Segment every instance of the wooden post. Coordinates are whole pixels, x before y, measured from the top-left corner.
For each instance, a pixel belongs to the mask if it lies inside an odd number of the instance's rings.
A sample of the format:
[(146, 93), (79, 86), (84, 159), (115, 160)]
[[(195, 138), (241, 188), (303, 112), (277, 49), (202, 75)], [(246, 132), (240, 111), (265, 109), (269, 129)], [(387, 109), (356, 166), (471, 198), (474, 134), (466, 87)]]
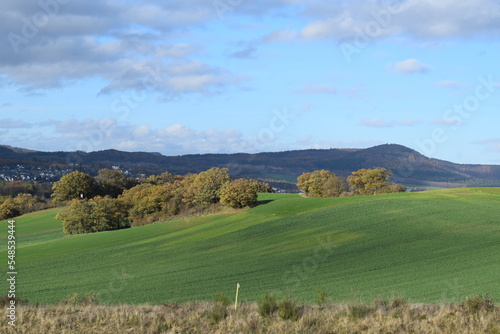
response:
[(235, 310), (237, 309), (238, 299), (238, 297), (240, 285), (241, 284), (237, 283), (236, 293), (235, 304)]

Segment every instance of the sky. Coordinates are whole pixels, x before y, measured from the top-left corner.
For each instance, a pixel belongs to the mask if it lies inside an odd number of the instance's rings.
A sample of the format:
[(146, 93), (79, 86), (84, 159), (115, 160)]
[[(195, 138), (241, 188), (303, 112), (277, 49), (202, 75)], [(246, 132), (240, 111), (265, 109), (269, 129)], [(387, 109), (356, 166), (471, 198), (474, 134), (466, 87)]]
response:
[(45, 151), (95, 151), (107, 149), (154, 152), (170, 155), (213, 153), (268, 152), (318, 148), (364, 148), (389, 143), (405, 145), (429, 157), (461, 163), (500, 164), (500, 75), (499, 70), (500, 0), (387, 0), (346, 1), (320, 0), (111, 0), (93, 1), (71, 0), (1, 0), (0, 8), (0, 144)]

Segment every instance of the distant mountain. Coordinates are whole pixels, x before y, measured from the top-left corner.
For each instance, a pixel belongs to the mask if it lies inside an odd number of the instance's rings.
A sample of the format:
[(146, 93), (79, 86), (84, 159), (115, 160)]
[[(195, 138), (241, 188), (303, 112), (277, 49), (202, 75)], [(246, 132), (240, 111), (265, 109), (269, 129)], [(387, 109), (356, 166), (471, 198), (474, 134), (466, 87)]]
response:
[(95, 173), (102, 168), (120, 167), (129, 170), (133, 175), (146, 174), (144, 175), (157, 174), (167, 171), (178, 174), (195, 173), (214, 167), (228, 167), (233, 177), (248, 177), (295, 182), (296, 177), (302, 173), (324, 168), (342, 176), (347, 176), (353, 171), (363, 168), (383, 167), (393, 171), (393, 181), (407, 184), (454, 187), (467, 185), (482, 186), (500, 186), (500, 166), (494, 165), (455, 164), (451, 162), (428, 158), (414, 150), (397, 144), (387, 144), (364, 149), (317, 149), (251, 154), (244, 153), (228, 154), (195, 154), (179, 156), (165, 156), (157, 153), (135, 152), (126, 152), (115, 150), (107, 150), (87, 153), (83, 152), (41, 152), (4, 146), (0, 146), (0, 168), (19, 165), (29, 168), (49, 168), (84, 170), (90, 173)]
[(22, 153), (30, 153), (37, 152), (39, 151), (27, 149), (22, 148), (14, 147), (7, 145), (0, 145), (0, 147), (6, 148), (11, 150), (15, 152)]

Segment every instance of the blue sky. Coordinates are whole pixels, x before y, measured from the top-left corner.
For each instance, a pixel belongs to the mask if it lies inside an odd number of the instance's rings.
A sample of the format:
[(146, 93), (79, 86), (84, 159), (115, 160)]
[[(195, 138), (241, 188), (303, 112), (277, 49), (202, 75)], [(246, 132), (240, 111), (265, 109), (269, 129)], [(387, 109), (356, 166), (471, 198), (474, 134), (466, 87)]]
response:
[(498, 64), (500, 31), (500, 2), (491, 0), (440, 1), (434, 0), (377, 1), (269, 0), (100, 1), (60, 0), (21, 1), (3, 0), (0, 6), (0, 144), (47, 151), (68, 150), (93, 151), (112, 148), (121, 150), (159, 152), (166, 154), (256, 152), (316, 148), (363, 148), (386, 143), (402, 144), (431, 157), (461, 163), (500, 164), (500, 76)]

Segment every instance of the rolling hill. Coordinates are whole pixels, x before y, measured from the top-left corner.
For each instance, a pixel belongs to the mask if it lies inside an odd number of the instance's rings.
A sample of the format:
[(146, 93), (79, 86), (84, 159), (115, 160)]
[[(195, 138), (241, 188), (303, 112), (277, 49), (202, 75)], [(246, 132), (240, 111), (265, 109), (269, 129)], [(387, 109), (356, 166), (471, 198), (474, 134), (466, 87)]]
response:
[[(490, 188), (461, 189), (339, 198), (307, 198), (294, 194), (260, 194), (258, 206), (246, 210), (122, 230), (67, 237), (60, 232), (60, 222), (53, 220), (58, 208), (16, 218), (17, 229), (18, 295), (32, 302), (55, 303), (74, 294), (98, 293), (101, 302), (110, 304), (183, 302), (190, 300), (211, 300), (216, 292), (223, 291), (231, 296), (238, 281), (241, 285), (240, 295), (242, 300), (254, 301), (267, 291), (274, 291), (281, 295), (290, 293), (297, 298), (312, 302), (319, 289), (325, 289), (335, 302), (355, 300), (370, 301), (377, 297), (403, 296), (414, 302), (439, 302), (458, 301), (469, 295), (487, 294), (499, 300), (498, 269), (500, 265), (500, 189)], [(0, 238), (4, 245), (7, 231), (6, 222), (0, 222)], [(0, 258), (7, 258), (7, 251), (2, 247)], [(5, 279), (0, 285), (2, 292), (7, 289)]]

